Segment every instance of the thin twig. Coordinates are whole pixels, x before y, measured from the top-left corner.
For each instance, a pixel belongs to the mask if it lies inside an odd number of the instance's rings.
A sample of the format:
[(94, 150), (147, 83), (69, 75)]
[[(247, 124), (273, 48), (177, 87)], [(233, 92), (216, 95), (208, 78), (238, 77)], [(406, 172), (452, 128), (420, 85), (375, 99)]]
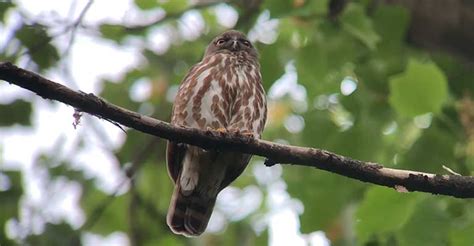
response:
[(111, 104), (92, 94), (81, 93), (70, 89), (65, 86), (44, 78), (34, 73), (17, 67), (8, 62), (0, 64), (0, 78), (36, 93), (46, 99), (51, 99), (59, 101), (98, 117), (107, 119), (142, 132), (172, 141), (194, 145), (206, 149), (217, 148), (229, 151), (233, 151), (257, 155), (265, 157), (272, 161), (266, 162), (270, 165), (290, 163), (297, 165), (313, 167), (331, 172), (362, 181), (394, 188), (396, 186), (403, 186), (409, 191), (419, 191), (452, 196), (462, 198), (474, 198), (474, 177), (470, 176), (444, 175), (439, 175), (415, 171), (386, 168), (379, 164), (352, 159), (325, 150), (280, 144), (262, 140), (245, 138), (241, 136), (216, 134), (212, 132), (174, 126), (169, 124)]
[(442, 165), (442, 168), (446, 170), (448, 172), (453, 175), (462, 176), (462, 175), (454, 171), (448, 167), (444, 165)]
[[(37, 41), (37, 43), (36, 44), (25, 51), (19, 54), (18, 57), (19, 57), (23, 56), (27, 54), (32, 55), (54, 39), (59, 37), (70, 32), (71, 32), (71, 36), (67, 47), (64, 53), (63, 52), (63, 56), (67, 55), (74, 41), (77, 28), (81, 23), (87, 12), (90, 8), (94, 0), (89, 0), (88, 2), (81, 12), (78, 18), (72, 23), (65, 26), (63, 30), (50, 36), (48, 36), (41, 40)], [(36, 21), (34, 24), (38, 24)]]
[(69, 26), (68, 31), (70, 31), (70, 38), (67, 46), (63, 53), (63, 56), (67, 56), (74, 43), (76, 35), (77, 30), (79, 26), (84, 18), (87, 12), (93, 4), (94, 0), (89, 0), (84, 8), (83, 8), (75, 22), (71, 25)]
[[(83, 229), (87, 229), (92, 227), (100, 218), (102, 214), (105, 210), (113, 201), (117, 196), (117, 195), (123, 188), (125, 184), (129, 183), (131, 191), (133, 197), (133, 191), (135, 183), (134, 182), (133, 177), (136, 172), (141, 166), (143, 162), (147, 159), (150, 153), (154, 153), (151, 148), (155, 147), (159, 140), (159, 138), (152, 138), (145, 146), (145, 147), (134, 156), (130, 167), (125, 169), (126, 177), (118, 184), (113, 193), (106, 198), (98, 205), (93, 210), (83, 226)], [(136, 201), (131, 201), (130, 206), (135, 206)], [(130, 198), (133, 200), (138, 198)]]
[(138, 217), (138, 192), (136, 189), (134, 180), (130, 180), (130, 197), (128, 209), (128, 217), (129, 233), (128, 231), (131, 246), (137, 246), (142, 245), (141, 242), (141, 236), (139, 222)]
[(163, 213), (158, 210), (157, 209), (156, 205), (154, 204), (150, 201), (145, 199), (138, 193), (136, 193), (136, 198), (138, 205), (142, 208), (143, 208), (150, 218), (157, 222), (155, 225), (164, 230), (168, 230), (168, 227), (166, 223), (166, 214)]
[(155, 137), (153, 137), (140, 149), (142, 150), (135, 152), (137, 153), (133, 158), (130, 166), (125, 169), (126, 175), (128, 178), (133, 179), (133, 178), (135, 174), (141, 166), (152, 153), (155, 154), (153, 150), (156, 146), (159, 143), (160, 139)]
[(145, 24), (135, 25), (128, 25), (130, 26), (124, 25), (127, 32), (139, 32), (144, 30), (148, 28), (159, 24), (168, 21), (176, 19), (180, 17), (185, 13), (191, 10), (197, 10), (206, 8), (214, 6), (218, 4), (225, 3), (229, 2), (229, 0), (224, 0), (226, 1), (218, 1), (199, 3), (195, 5), (193, 5), (181, 11), (173, 13), (167, 13), (164, 17), (160, 17)]
[[(152, 138), (145, 146), (145, 147), (134, 156), (130, 167), (125, 169), (126, 177), (118, 184), (113, 193), (109, 195), (100, 202), (92, 211), (86, 221), (82, 227), (82, 229), (86, 230), (93, 227), (95, 225), (109, 205), (114, 201), (118, 194), (123, 188), (129, 182), (132, 197), (129, 205), (131, 210), (131, 207), (136, 207), (139, 201), (136, 199), (140, 199), (136, 190), (134, 181), (133, 177), (136, 172), (141, 166), (143, 162), (147, 159), (150, 153), (154, 153), (152, 150), (156, 145), (159, 141), (159, 138)], [(135, 230), (132, 227), (131, 230)]]
[(128, 179), (124, 179), (120, 184), (118, 184), (113, 193), (109, 195), (100, 202), (92, 211), (86, 219), (85, 223), (82, 225), (81, 229), (85, 231), (91, 228), (98, 222), (101, 217), (103, 213), (115, 199), (119, 192), (121, 191), (125, 184), (127, 184), (129, 180)]

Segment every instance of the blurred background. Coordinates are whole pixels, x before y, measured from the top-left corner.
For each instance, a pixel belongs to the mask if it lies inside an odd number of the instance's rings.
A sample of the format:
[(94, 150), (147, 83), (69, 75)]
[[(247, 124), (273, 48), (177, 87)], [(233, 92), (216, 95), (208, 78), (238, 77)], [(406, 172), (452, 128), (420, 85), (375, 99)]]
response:
[[(268, 99), (269, 117), (263, 138), (275, 142), (326, 149), (352, 158), (381, 163), (388, 167), (446, 174), (443, 165), (463, 175), (472, 175), (474, 171), (474, 3), (461, 0), (237, 0), (227, 1), (195, 0), (127, 0), (105, 1), (79, 0), (0, 0), (0, 61), (9, 61), (74, 89), (97, 94), (114, 104), (169, 122), (171, 106), (180, 81), (190, 67), (201, 59), (206, 46), (213, 37), (225, 30), (233, 28), (245, 32), (260, 52), (261, 70)], [(364, 183), (315, 169), (286, 165), (266, 168), (261, 157), (255, 157), (241, 177), (221, 193), (206, 233), (197, 239), (173, 236), (164, 220), (173, 188), (165, 168), (165, 141), (130, 129), (123, 131), (107, 121), (84, 115), (75, 129), (74, 108), (56, 102), (45, 100), (24, 89), (4, 82), (0, 84), (0, 245), (332, 245), (474, 245), (474, 201), (421, 193), (399, 193), (392, 189)]]

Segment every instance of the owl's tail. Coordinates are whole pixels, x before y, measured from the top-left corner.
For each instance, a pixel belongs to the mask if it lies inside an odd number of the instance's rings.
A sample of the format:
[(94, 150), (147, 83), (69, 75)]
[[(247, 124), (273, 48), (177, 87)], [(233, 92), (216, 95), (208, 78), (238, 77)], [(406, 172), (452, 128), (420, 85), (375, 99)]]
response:
[(182, 193), (179, 182), (177, 182), (172, 196), (167, 216), (167, 224), (174, 233), (190, 237), (193, 236), (198, 236), (204, 232), (210, 219), (216, 199), (216, 197), (211, 198), (205, 197), (197, 192), (193, 192), (186, 196)]

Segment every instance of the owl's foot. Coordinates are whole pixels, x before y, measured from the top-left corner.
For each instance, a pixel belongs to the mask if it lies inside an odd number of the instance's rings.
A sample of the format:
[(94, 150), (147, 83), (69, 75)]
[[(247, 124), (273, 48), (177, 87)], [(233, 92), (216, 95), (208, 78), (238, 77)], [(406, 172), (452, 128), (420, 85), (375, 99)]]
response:
[(226, 128), (221, 127), (221, 128), (214, 129), (216, 130), (214, 131), (221, 133), (221, 134), (226, 133), (228, 132)]
[(221, 135), (227, 134), (228, 132), (228, 130), (227, 129), (222, 127), (220, 128), (214, 129), (216, 128), (207, 127), (206, 131), (209, 133), (217, 133)]
[(257, 136), (253, 131), (247, 130), (242, 130), (238, 128), (228, 128), (230, 129), (222, 128), (223, 127), (215, 129), (213, 128), (207, 127), (207, 132), (210, 134), (216, 134), (216, 133), (222, 136), (223, 135), (229, 134), (235, 136), (251, 139), (253, 139), (257, 138)]
[(245, 138), (249, 138), (253, 139), (257, 137), (255, 133), (249, 130), (241, 130), (237, 128), (232, 128), (228, 131), (231, 133), (235, 136), (243, 137)]

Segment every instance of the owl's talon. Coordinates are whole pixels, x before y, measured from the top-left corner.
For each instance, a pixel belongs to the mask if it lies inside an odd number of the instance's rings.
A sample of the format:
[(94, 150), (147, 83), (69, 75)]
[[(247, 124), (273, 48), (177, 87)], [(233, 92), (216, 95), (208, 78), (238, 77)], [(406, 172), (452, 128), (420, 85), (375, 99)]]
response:
[(216, 131), (216, 132), (222, 136), (228, 133), (227, 129), (225, 128), (219, 128), (214, 130)]
[(256, 138), (256, 135), (252, 132), (248, 131), (250, 132), (247, 132), (241, 133), (241, 135), (248, 138), (253, 138), (251, 139)]
[(217, 134), (222, 136), (228, 133), (229, 131), (225, 128), (222, 127), (220, 128), (215, 129), (210, 127), (207, 127), (206, 130), (207, 133), (211, 135), (216, 134)]
[(252, 131), (246, 130), (242, 130), (235, 128), (233, 128), (229, 130), (234, 136), (248, 138), (252, 139), (256, 138), (256, 136)]

